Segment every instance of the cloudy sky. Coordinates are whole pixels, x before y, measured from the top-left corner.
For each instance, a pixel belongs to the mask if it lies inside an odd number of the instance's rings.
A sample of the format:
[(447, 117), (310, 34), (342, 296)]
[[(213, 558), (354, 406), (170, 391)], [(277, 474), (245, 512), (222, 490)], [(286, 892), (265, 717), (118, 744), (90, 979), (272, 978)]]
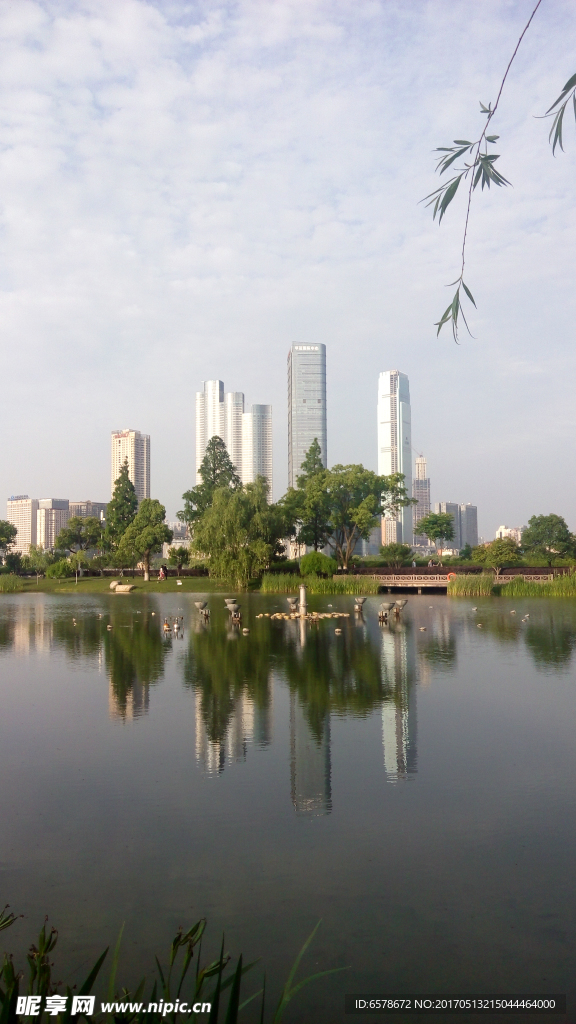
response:
[(500, 523), (523, 524), (531, 514), (558, 512), (576, 530), (574, 283), (576, 129), (567, 125), (566, 153), (553, 158), (547, 143), (548, 122), (538, 120), (576, 69), (576, 9), (572, 0), (544, 0), (515, 62), (495, 121), (501, 169), (514, 187), (475, 195), (466, 275), (479, 307), (460, 346), (434, 328), (458, 271), (464, 200), (454, 203), (440, 229), (419, 200), (435, 187), (433, 148), (480, 132), (479, 101), (494, 101), (504, 69), (536, 0), (248, 0), (188, 3), (183, 0), (0, 0), (0, 182), (1, 494), (109, 499), (109, 431), (129, 426), (152, 435), (152, 491), (173, 518), (194, 474), (194, 397), (203, 380), (218, 377), (250, 402), (272, 403), (274, 411), (274, 491), (279, 498), (287, 479), (286, 355), (292, 341), (328, 345), (328, 462), (359, 462), (376, 469), (376, 390), (379, 371), (396, 368), (410, 375), (414, 448), (427, 455), (433, 499), (477, 503), (482, 533), (488, 538)]

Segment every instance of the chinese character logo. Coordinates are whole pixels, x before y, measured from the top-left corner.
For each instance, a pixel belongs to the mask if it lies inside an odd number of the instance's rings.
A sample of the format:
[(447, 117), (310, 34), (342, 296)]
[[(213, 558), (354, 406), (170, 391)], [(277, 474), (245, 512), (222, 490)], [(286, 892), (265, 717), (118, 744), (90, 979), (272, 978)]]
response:
[(83, 1014), (87, 1016), (93, 1016), (95, 1004), (95, 996), (81, 996), (73, 996), (72, 1007), (71, 1012), (73, 1016), (76, 1014)]

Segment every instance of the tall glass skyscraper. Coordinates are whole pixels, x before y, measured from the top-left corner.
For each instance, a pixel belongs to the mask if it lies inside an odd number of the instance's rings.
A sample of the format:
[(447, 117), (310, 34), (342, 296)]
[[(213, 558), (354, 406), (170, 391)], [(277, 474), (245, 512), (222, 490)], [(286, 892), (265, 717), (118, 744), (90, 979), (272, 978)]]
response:
[(288, 355), (288, 486), (296, 487), (298, 475), (306, 453), (316, 437), (320, 446), (323, 464), (327, 467), (326, 372), (326, 346), (322, 344), (293, 344)]
[[(406, 374), (394, 370), (380, 373), (378, 388), (378, 475), (387, 475), (399, 473), (404, 474), (404, 485), (408, 497), (412, 497), (412, 458), (411, 435), (411, 415), (409, 381)], [(398, 542), (412, 545), (413, 537), (413, 518), (412, 505), (400, 509), (397, 521), (387, 517), (383, 520), (383, 543)]]

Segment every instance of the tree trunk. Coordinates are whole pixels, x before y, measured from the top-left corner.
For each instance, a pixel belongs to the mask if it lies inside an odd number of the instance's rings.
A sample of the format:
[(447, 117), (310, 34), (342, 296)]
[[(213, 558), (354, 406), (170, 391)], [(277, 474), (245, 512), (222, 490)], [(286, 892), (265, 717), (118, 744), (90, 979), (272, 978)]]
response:
[(144, 581), (149, 583), (150, 577), (150, 565), (149, 554), (144, 555)]

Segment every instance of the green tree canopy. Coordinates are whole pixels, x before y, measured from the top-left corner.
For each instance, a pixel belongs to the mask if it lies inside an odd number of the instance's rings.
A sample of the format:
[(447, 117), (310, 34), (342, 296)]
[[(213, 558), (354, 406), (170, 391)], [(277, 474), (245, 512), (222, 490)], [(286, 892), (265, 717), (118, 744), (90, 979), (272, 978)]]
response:
[(454, 539), (454, 518), (451, 514), (445, 513), (430, 513), (422, 518), (414, 529), (415, 534), (427, 536), (435, 542), (438, 552), (443, 545), (443, 541)]
[(408, 545), (397, 543), (392, 543), (380, 547), (380, 553), (384, 561), (385, 565), (397, 568), (407, 564), (412, 561), (413, 555), (412, 548)]
[(312, 551), (302, 557), (300, 561), (300, 571), (302, 575), (307, 575), (314, 574), (328, 577), (333, 575), (337, 569), (337, 562), (333, 559), (319, 551)]
[(6, 554), (7, 550), (13, 543), (16, 538), (17, 532), (17, 528), (9, 522), (5, 520), (0, 520), (0, 553)]
[(190, 560), (190, 553), (187, 547), (181, 546), (174, 546), (168, 549), (168, 560), (169, 564), (177, 567), (178, 575), (180, 575), (180, 571), (183, 565), (187, 565)]
[(546, 558), (550, 567), (554, 557), (566, 557), (574, 554), (576, 546), (576, 538), (571, 534), (563, 517), (553, 514), (533, 516), (529, 520), (527, 529), (522, 534), (522, 547), (525, 552), (537, 554)]
[(149, 580), (151, 554), (161, 549), (162, 544), (172, 542), (173, 532), (165, 525), (166, 508), (156, 499), (142, 499), (136, 515), (123, 534), (118, 549), (119, 558), (132, 565), (135, 560), (141, 560), (144, 564), (144, 579)]
[(324, 470), (320, 445), (316, 437), (310, 447), (301, 466), (302, 473), (297, 477), (297, 488), (289, 488), (281, 503), (290, 526), (288, 531), (295, 536), (298, 543), (313, 547), (315, 552), (326, 545), (330, 534), (330, 508), (323, 477)]
[(297, 484), (299, 488), (304, 487), (307, 481), (323, 471), (325, 467), (322, 457), (321, 446), (315, 437), (307, 452), (300, 468), (302, 472), (297, 477)]
[(482, 564), (495, 570), (497, 575), (500, 573), (500, 569), (505, 566), (511, 566), (519, 564), (521, 560), (522, 553), (515, 541), (511, 538), (497, 538), (488, 545), (475, 547), (472, 552), (473, 561), (478, 564)]
[(371, 531), (378, 523), (383, 514), (388, 513), (396, 516), (400, 507), (412, 503), (403, 485), (403, 474), (379, 476), (361, 465), (335, 465), (331, 470), (325, 470), (318, 478), (326, 492), (330, 510), (328, 542), (340, 564), (347, 569), (359, 539), (368, 539)]
[(112, 545), (117, 545), (125, 531), (134, 519), (138, 508), (138, 500), (134, 486), (129, 477), (128, 461), (126, 459), (120, 469), (119, 475), (115, 482), (113, 495), (107, 506), (106, 515), (106, 540)]
[(102, 540), (102, 523), (95, 517), (82, 518), (75, 516), (70, 518), (66, 526), (61, 530), (56, 539), (55, 546), (58, 550), (67, 550), (73, 553), (83, 551), (89, 548), (96, 548)]
[(273, 558), (282, 552), (281, 540), (286, 534), (287, 527), (285, 511), (280, 505), (268, 504), (268, 482), (260, 475), (255, 482), (233, 488), (227, 485), (214, 490), (212, 503), (195, 523), (193, 545), (195, 551), (209, 559), (210, 574), (225, 580), (234, 586), (245, 588), (250, 579), (258, 576), (268, 567)]
[(177, 513), (178, 518), (190, 527), (199, 520), (212, 505), (215, 491), (219, 488), (237, 489), (240, 485), (240, 479), (232, 463), (224, 442), (219, 436), (214, 436), (208, 442), (204, 457), (198, 471), (203, 482), (183, 494), (184, 508)]

